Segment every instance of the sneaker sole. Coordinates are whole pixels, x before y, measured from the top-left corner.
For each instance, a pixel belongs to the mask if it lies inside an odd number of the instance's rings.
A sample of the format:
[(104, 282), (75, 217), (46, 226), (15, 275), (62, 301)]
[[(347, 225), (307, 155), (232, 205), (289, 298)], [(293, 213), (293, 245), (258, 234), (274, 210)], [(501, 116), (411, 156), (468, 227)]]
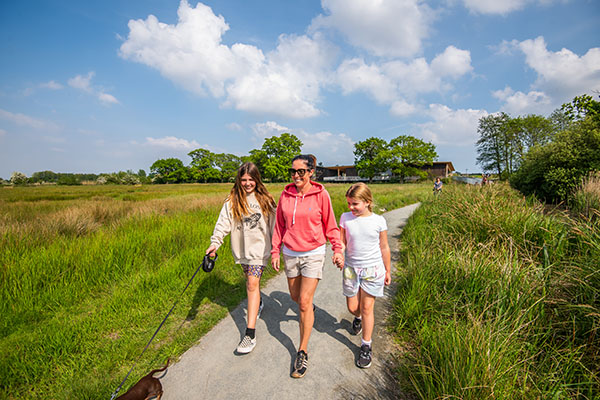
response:
[(247, 349), (249, 348), (240, 349), (238, 348), (236, 349), (237, 353), (242, 354), (247, 354), (251, 352), (255, 348), (256, 344), (254, 344), (251, 348)]
[(358, 360), (356, 363), (356, 366), (362, 369), (366, 369), (370, 367), (372, 363), (371, 361), (368, 365), (364, 366), (359, 365)]
[(304, 373), (300, 374), (299, 372), (295, 371), (293, 373), (292, 371), (291, 377), (297, 379), (304, 377), (306, 373), (306, 370)]
[(353, 333), (354, 335), (358, 335), (362, 333), (362, 327), (361, 329), (355, 332), (354, 330)]

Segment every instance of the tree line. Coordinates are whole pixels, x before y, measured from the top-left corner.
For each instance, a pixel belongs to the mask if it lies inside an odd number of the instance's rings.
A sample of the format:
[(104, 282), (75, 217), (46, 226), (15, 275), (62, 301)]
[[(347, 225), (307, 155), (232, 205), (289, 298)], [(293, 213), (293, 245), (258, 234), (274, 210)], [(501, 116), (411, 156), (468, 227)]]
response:
[(548, 117), (537, 115), (531, 115), (512, 117), (504, 112), (483, 117), (479, 121), (478, 130), (479, 138), (476, 145), (478, 155), (477, 162), (485, 171), (495, 173), (500, 179), (509, 181), (511, 185), (527, 195), (532, 194), (548, 202), (568, 202), (584, 178), (594, 171), (600, 171), (600, 103), (588, 95), (577, 96), (569, 103), (565, 103)]

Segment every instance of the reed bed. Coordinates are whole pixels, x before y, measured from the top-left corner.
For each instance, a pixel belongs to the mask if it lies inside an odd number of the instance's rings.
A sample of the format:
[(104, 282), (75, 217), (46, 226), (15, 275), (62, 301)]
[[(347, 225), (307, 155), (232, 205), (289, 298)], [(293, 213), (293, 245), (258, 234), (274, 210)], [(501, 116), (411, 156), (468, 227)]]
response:
[[(143, 186), (26, 187), (0, 191), (0, 355), (0, 398), (13, 399), (27, 398), (84, 399), (108, 398), (124, 377), (198, 266), (206, 249), (221, 206), (230, 189), (231, 184)], [(199, 273), (128, 380), (124, 390), (149, 370), (164, 362), (167, 357), (180, 355), (245, 298), (244, 275), (233, 262), (227, 238), (219, 255), (218, 265), (211, 274)], [(389, 209), (431, 196), (429, 184), (417, 185), (372, 185), (379, 208)], [(347, 208), (344, 193), (349, 185), (325, 185), (331, 195), (337, 217)], [(284, 184), (268, 184), (269, 189), (277, 199)], [(275, 273), (268, 268), (263, 283)]]
[(505, 185), (498, 184), (486, 187), (450, 185), (441, 196), (425, 203), (413, 216), (403, 234), (402, 261), (398, 268), (398, 290), (395, 302), (394, 325), (399, 339), (407, 350), (400, 360), (399, 377), (408, 390), (425, 399), (591, 399), (599, 397), (600, 333), (600, 224), (572, 219), (565, 213), (544, 214), (544, 207), (535, 201), (525, 199)]

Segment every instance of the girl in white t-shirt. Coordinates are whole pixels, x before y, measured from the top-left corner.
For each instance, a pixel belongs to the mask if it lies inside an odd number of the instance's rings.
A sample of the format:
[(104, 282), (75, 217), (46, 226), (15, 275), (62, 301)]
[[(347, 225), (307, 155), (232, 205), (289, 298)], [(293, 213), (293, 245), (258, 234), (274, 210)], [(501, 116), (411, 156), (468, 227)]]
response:
[(355, 316), (352, 326), (353, 332), (357, 335), (362, 332), (361, 349), (356, 364), (359, 368), (368, 368), (371, 364), (372, 356), (371, 341), (374, 325), (374, 303), (376, 297), (382, 297), (384, 293), (384, 286), (391, 284), (391, 258), (387, 235), (387, 224), (383, 217), (372, 212), (373, 196), (367, 185), (363, 183), (358, 183), (351, 186), (346, 193), (347, 203), (351, 212), (343, 213), (340, 219), (340, 228), (341, 238), (345, 246), (345, 264), (339, 263), (338, 267), (343, 269), (343, 292), (346, 297), (348, 310)]

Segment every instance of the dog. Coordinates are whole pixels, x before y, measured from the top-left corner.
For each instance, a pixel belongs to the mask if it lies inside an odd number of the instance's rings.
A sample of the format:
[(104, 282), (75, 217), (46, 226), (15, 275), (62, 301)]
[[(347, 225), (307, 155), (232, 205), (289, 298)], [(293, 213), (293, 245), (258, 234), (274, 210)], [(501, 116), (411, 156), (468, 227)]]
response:
[(166, 370), (169, 364), (170, 359), (167, 359), (166, 364), (163, 368), (153, 370), (148, 374), (142, 378), (124, 394), (116, 398), (115, 400), (147, 400), (154, 397), (156, 400), (160, 400), (163, 393), (162, 386), (158, 378), (153, 377), (153, 374)]

